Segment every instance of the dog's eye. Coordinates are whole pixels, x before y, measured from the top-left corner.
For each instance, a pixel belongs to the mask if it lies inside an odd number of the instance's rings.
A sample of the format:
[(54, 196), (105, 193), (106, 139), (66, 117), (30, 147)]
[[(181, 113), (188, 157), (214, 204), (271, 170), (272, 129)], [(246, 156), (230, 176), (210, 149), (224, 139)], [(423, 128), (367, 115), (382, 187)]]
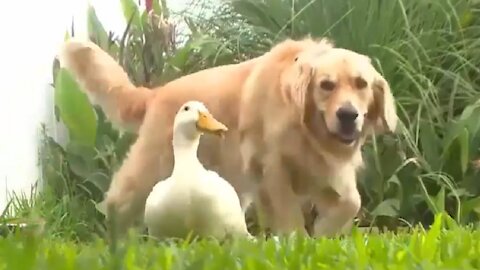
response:
[(358, 89), (362, 89), (366, 88), (368, 84), (363, 78), (359, 77), (358, 76), (355, 80), (355, 85), (357, 88)]
[(184, 111), (189, 111), (190, 107), (189, 109), (189, 106), (185, 106), (184, 109)]
[(336, 86), (334, 82), (329, 80), (325, 80), (321, 82), (320, 85), (321, 88), (327, 91), (331, 91), (335, 89), (335, 85)]

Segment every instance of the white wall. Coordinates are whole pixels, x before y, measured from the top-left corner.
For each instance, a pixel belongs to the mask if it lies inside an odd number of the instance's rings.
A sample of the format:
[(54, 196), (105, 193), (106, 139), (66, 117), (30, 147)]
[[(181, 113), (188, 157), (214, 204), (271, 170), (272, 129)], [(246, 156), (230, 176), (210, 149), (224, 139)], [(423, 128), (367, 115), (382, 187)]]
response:
[[(38, 177), (37, 156), (37, 141), (38, 127), (40, 122), (50, 118), (48, 106), (46, 102), (48, 90), (46, 86), (51, 80), (51, 63), (56, 47), (63, 38), (64, 26), (68, 21), (67, 10), (73, 7), (69, 1), (61, 0), (39, 1), (29, 0), (27, 1), (3, 1), (2, 6), (3, 14), (0, 18), (0, 31), (2, 38), (0, 45), (0, 80), (1, 84), (0, 93), (0, 121), (2, 128), (0, 135), (0, 209), (4, 209), (8, 191), (28, 191)], [(53, 12), (54, 8), (61, 12)]]
[[(2, 16), (0, 16), (0, 33), (2, 37), (0, 43), (0, 200), (0, 213), (5, 207), (10, 193), (29, 192), (39, 176), (39, 168), (37, 164), (37, 154), (40, 123), (44, 122), (54, 138), (61, 140), (64, 135), (64, 130), (55, 121), (53, 115), (53, 90), (49, 85), (52, 81), (51, 66), (55, 55), (64, 37), (65, 31), (70, 28), (73, 17), (76, 36), (86, 36), (86, 9), (89, 1), (96, 9), (97, 14), (107, 30), (122, 34), (125, 24), (119, 0), (25, 0), (23, 1), (2, 1)], [(170, 7), (176, 10), (182, 9), (189, 0), (169, 0)]]

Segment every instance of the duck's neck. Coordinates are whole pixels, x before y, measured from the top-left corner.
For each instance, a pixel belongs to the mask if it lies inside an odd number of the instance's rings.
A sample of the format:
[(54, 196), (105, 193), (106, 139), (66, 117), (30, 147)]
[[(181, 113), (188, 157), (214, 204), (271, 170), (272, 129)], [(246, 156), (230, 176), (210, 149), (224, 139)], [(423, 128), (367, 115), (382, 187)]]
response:
[(197, 170), (204, 168), (198, 159), (197, 152), (199, 144), (200, 135), (193, 139), (188, 139), (184, 137), (180, 136), (173, 137), (174, 164), (174, 167), (172, 175), (178, 175), (184, 173), (193, 173)]

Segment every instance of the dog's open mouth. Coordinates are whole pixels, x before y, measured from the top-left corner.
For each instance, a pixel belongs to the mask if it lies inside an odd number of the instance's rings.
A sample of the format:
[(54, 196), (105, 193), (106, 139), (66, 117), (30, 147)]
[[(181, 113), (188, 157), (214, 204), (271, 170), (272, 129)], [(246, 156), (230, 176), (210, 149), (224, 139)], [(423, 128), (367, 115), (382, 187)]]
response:
[(354, 134), (350, 135), (341, 134), (337, 134), (337, 139), (338, 137), (339, 141), (347, 145), (349, 145), (356, 141), (358, 137), (358, 136)]
[(336, 134), (337, 139), (344, 144), (349, 145), (355, 142), (359, 137), (360, 132), (357, 129), (353, 128), (341, 128)]

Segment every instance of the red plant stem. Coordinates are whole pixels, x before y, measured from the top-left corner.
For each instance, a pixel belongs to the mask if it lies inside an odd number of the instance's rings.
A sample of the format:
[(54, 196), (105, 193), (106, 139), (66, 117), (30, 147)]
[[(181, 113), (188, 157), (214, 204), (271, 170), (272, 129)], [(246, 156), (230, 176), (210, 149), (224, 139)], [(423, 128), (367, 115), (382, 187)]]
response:
[(146, 9), (147, 13), (151, 11), (149, 10), (152, 10), (153, 2), (153, 0), (145, 0)]

